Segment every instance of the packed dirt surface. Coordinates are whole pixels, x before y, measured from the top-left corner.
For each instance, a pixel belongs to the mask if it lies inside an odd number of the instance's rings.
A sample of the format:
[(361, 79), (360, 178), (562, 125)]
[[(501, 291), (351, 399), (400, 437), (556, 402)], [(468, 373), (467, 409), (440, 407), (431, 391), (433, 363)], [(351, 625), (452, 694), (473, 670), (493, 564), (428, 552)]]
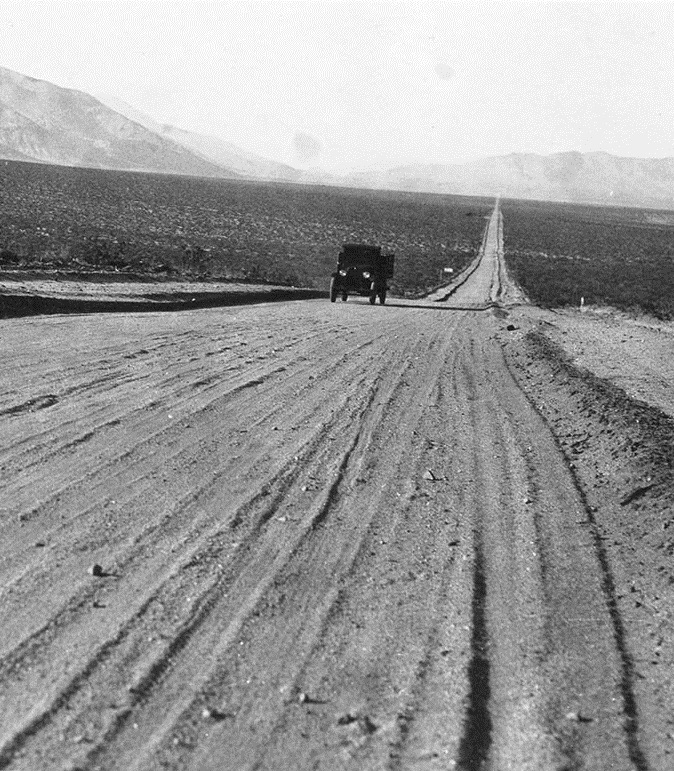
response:
[(502, 220), (497, 203), (485, 235), (481, 257), (456, 283), (426, 301), (370, 306), (367, 300), (333, 304), (320, 300), (160, 314), (103, 314), (5, 319), (1, 324), (0, 442), (0, 769), (249, 769), (441, 769), (642, 771), (673, 768), (674, 652), (672, 648), (672, 423), (668, 416), (586, 371), (589, 344), (568, 313), (556, 328), (509, 282), (502, 259)]

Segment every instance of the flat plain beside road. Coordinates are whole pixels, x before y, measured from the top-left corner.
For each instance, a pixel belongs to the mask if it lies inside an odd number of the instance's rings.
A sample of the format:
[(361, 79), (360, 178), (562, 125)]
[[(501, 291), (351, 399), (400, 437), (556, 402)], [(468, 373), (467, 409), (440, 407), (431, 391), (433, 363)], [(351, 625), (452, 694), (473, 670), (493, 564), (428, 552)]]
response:
[[(583, 413), (593, 382), (574, 383), (572, 370), (539, 335), (541, 318), (503, 307), (518, 298), (501, 265), (501, 217), (495, 208), (479, 266), (446, 301), (371, 306), (365, 301), (333, 304), (317, 300), (176, 313), (36, 317), (2, 321), (0, 464), (0, 769), (483, 769), (591, 769), (595, 771), (669, 769), (674, 662), (666, 644), (649, 647), (668, 634), (668, 575), (645, 565), (659, 545), (628, 531), (636, 516), (665, 523), (662, 487), (612, 500), (609, 457), (617, 442), (591, 426), (613, 407), (597, 393), (594, 418)], [(614, 465), (633, 491), (649, 459), (625, 453)], [(590, 427), (577, 453), (561, 435), (576, 420)]]

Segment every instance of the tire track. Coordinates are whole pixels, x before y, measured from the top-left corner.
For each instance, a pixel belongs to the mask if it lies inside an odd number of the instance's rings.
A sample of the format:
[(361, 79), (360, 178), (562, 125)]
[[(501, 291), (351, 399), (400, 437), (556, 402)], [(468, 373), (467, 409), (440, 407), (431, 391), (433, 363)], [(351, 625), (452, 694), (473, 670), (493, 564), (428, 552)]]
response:
[[(620, 614), (614, 578), (607, 552), (596, 521), (593, 508), (587, 501), (585, 493), (576, 478), (574, 470), (570, 468), (569, 472), (578, 495), (582, 502), (594, 549), (601, 572), (601, 581), (605, 604), (613, 626), (615, 642), (620, 658), (620, 690), (624, 707), (624, 729), (626, 736), (630, 760), (637, 771), (647, 771), (649, 765), (640, 743), (639, 716), (637, 701), (634, 690), (635, 676), (633, 659), (627, 647), (624, 622)], [(522, 393), (535, 411), (540, 414), (528, 394), (524, 390)], [(542, 415), (541, 420), (545, 423), (552, 436), (552, 429)], [(559, 441), (554, 440), (561, 455), (563, 450)], [(515, 378), (512, 368), (507, 364), (511, 376)], [(576, 759), (577, 767), (581, 767), (581, 759)]]
[[(483, 566), (484, 582), (476, 574), (473, 665), (476, 695), (464, 729), (461, 760), (465, 769), (480, 769), (484, 764), (502, 769), (553, 768), (566, 761), (570, 768), (637, 768), (622, 716), (625, 705), (620, 684), (620, 657), (602, 587), (601, 571), (592, 544), (583, 530), (584, 506), (552, 439), (535, 414), (522, 408), (525, 397), (504, 374), (500, 352), (486, 340), (484, 349), (476, 349), (461, 375), (465, 383), (456, 390), (471, 392), (472, 426), (481, 443), (474, 449), (477, 499), (470, 508), (483, 514), (477, 525), (479, 534), (476, 555), (476, 572)], [(566, 714), (592, 715), (584, 724), (570, 722)], [(482, 730), (488, 717), (493, 728), (487, 745)], [(592, 629), (593, 645), (588, 648), (588, 629)], [(484, 685), (488, 670), (488, 702)], [(519, 682), (515, 686), (511, 680), (514, 671)], [(478, 736), (484, 737), (481, 744), (474, 743)], [(477, 490), (484, 490), (481, 503)]]
[(469, 689), (464, 728), (457, 754), (456, 768), (467, 771), (474, 771), (485, 768), (490, 753), (492, 737), (492, 719), (490, 711), (491, 692), (490, 679), (489, 636), (486, 615), (487, 589), (484, 550), (479, 534), (475, 545), (473, 575), (471, 655), (468, 670)]
[[(490, 332), (476, 320), (460, 339), (467, 342), (465, 359), (457, 372), (461, 381), (453, 390), (457, 398), (466, 397), (474, 438), (463, 436), (463, 450), (473, 461), (470, 511), (476, 516), (472, 634), (471, 695), (458, 758), (459, 767), (470, 770), (485, 767), (524, 769), (552, 768), (565, 761), (572, 768), (643, 768), (643, 754), (634, 747), (630, 721), (623, 723), (622, 714), (630, 715), (633, 702), (625, 692), (624, 657), (619, 634), (612, 634), (610, 592), (606, 595), (605, 570), (590, 541), (566, 513), (586, 510), (550, 433), (536, 429), (535, 413), (506, 368), (502, 354), (484, 337)], [(502, 262), (502, 220), (496, 206), (486, 235), (484, 256), (474, 275), (477, 287), (481, 270), (493, 302), (507, 295)], [(586, 585), (581, 589), (568, 557), (573, 543), (586, 573)], [(585, 714), (585, 698), (601, 716), (570, 726), (565, 714)], [(594, 650), (587, 652), (588, 621), (593, 626)], [(504, 575), (517, 591), (503, 591)], [(513, 684), (511, 672), (517, 672), (518, 684)]]

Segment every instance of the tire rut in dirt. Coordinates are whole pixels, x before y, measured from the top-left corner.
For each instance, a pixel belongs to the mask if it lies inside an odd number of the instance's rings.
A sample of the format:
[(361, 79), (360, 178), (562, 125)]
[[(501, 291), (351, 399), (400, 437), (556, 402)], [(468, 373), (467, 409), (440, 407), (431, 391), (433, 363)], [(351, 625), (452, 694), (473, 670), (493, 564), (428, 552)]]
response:
[[(624, 726), (630, 758), (636, 771), (647, 771), (649, 764), (641, 746), (638, 702), (635, 692), (635, 680), (636, 676), (633, 658), (628, 649), (626, 627), (620, 612), (619, 593), (617, 589), (610, 558), (595, 514), (596, 508), (587, 501), (587, 496), (573, 470), (573, 479), (586, 513), (588, 529), (600, 568), (602, 589), (613, 628), (615, 643), (619, 653), (621, 673), (620, 680), (620, 689), (624, 706)], [(545, 357), (549, 357), (556, 364), (560, 353), (542, 336), (534, 335), (531, 339), (539, 352), (543, 349)], [(582, 383), (584, 378), (592, 384), (594, 380), (584, 372), (574, 371), (573, 366), (566, 362), (562, 354), (561, 359), (578, 380)], [(596, 412), (596, 404), (606, 398), (599, 388), (592, 403), (592, 413)], [(643, 419), (643, 415), (630, 417), (637, 426)], [(567, 386), (566, 382), (556, 384), (556, 388)], [(528, 396), (534, 408), (537, 409), (533, 400)], [(578, 462), (568, 461), (575, 467)], [(652, 434), (646, 428), (649, 438)], [(573, 389), (572, 393), (576, 394), (577, 390)]]
[(471, 656), (468, 669), (469, 689), (465, 723), (457, 754), (456, 768), (466, 771), (472, 771), (484, 768), (490, 752), (492, 729), (492, 721), (489, 707), (491, 694), (490, 686), (489, 636), (486, 619), (486, 610), (487, 588), (483, 544), (478, 540), (475, 546), (473, 576)]
[[(475, 666), (489, 669), (489, 712), (492, 728), (487, 765), (501, 769), (552, 768), (631, 769), (636, 767), (625, 713), (630, 709), (623, 699), (621, 655), (604, 591), (604, 577), (587, 524), (586, 508), (551, 434), (528, 404), (501, 361), (502, 353), (485, 334), (485, 328), (465, 337), (477, 343), (458, 374), (462, 381), (456, 392), (468, 392), (473, 440), (464, 450), (473, 460), (473, 500), (470, 509), (476, 513), (479, 549), (476, 565), (484, 564), (484, 596), (473, 619), (481, 625), (482, 604), (485, 608), (489, 663), (482, 663), (483, 640), (474, 654)], [(477, 731), (469, 719), (464, 732), (464, 768), (477, 770), (484, 761), (482, 749), (477, 755), (468, 753), (469, 736)], [(478, 720), (484, 720), (484, 699), (477, 696)], [(476, 578), (477, 595), (482, 597), (481, 579)]]

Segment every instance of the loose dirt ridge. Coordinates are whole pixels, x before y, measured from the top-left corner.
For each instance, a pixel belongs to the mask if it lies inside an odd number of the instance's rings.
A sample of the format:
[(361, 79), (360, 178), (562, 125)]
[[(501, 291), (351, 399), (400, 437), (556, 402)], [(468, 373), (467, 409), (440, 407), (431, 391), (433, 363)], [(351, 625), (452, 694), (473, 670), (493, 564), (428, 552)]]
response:
[(30, 318), (2, 321), (3, 370), (0, 374), (0, 467), (0, 769), (247, 769), (446, 769), (514, 771), (646, 769), (621, 622), (615, 610), (610, 573), (590, 527), (588, 510), (554, 438), (508, 370), (500, 341), (505, 303), (522, 300), (503, 271), (501, 214), (497, 203), (487, 229), (479, 262), (441, 301), (370, 306), (365, 302), (308, 301), (195, 312)]

